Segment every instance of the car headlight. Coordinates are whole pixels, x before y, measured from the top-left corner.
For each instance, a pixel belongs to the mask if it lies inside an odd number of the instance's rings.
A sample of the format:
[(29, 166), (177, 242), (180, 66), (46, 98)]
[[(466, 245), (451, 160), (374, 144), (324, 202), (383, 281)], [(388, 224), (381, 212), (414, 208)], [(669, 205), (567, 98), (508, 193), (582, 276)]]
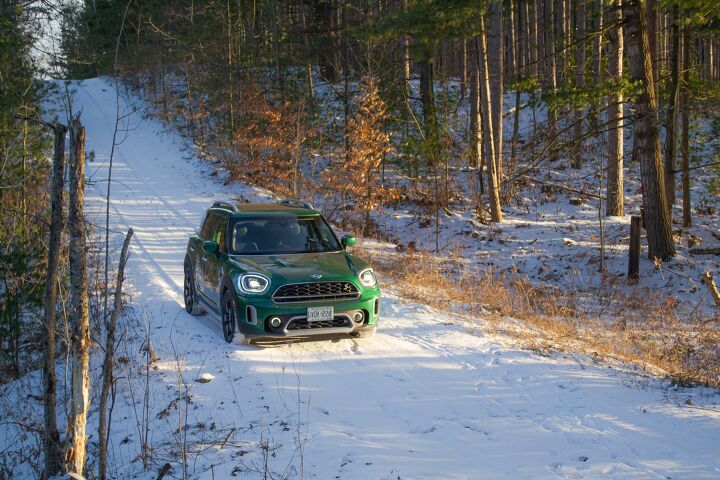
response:
[(238, 277), (238, 287), (241, 292), (252, 294), (260, 294), (264, 292), (268, 289), (270, 282), (267, 277), (257, 274), (246, 274)]
[(377, 279), (373, 270), (371, 269), (364, 269), (358, 276), (361, 284), (365, 287), (371, 288), (377, 286)]

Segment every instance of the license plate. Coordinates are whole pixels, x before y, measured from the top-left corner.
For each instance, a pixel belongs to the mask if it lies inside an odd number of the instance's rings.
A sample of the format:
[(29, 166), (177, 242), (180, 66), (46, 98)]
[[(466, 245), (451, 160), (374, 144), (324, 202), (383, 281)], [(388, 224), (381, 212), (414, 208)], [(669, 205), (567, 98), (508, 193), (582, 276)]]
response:
[(320, 321), (329, 321), (334, 318), (333, 307), (329, 306), (330, 307), (307, 307), (307, 322)]

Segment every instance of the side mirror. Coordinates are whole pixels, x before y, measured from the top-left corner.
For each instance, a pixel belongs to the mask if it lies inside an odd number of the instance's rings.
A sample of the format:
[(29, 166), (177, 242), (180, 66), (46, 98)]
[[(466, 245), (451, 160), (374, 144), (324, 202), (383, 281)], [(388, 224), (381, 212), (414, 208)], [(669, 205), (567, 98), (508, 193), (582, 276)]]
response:
[(356, 245), (357, 240), (355, 236), (351, 235), (346, 235), (342, 237), (341, 242), (344, 248), (349, 247)]
[(217, 243), (214, 241), (204, 241), (202, 247), (204, 252), (208, 254), (213, 254), (217, 252), (219, 247)]

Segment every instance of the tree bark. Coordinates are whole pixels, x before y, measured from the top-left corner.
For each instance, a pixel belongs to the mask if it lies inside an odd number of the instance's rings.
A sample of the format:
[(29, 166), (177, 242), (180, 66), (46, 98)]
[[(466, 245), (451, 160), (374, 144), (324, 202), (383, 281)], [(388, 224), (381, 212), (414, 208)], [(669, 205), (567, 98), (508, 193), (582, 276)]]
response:
[(478, 52), (478, 39), (474, 38), (470, 42), (469, 56), (470, 66), (470, 79), (469, 83), (470, 103), (470, 135), (469, 139), (470, 157), (471, 164), (478, 169), (478, 177), (480, 184), (480, 193), (484, 194), (484, 185), (482, 171), (482, 146), (480, 110), (480, 82)]
[(460, 80), (460, 84), (461, 98), (464, 99), (466, 94), (467, 86), (467, 39), (462, 39), (459, 44), (460, 52), (460, 63), (459, 68)]
[[(410, 40), (409, 35), (402, 35), (402, 47), (403, 79), (403, 86), (405, 94), (405, 99), (409, 109), (410, 101), (409, 103), (409, 98), (411, 90), (410, 80), (411, 76)], [(402, 0), (402, 8), (405, 13), (408, 8), (408, 0)]]
[(437, 143), (439, 135), (435, 107), (435, 102), (433, 86), (434, 82), (433, 65), (433, 58), (426, 60), (420, 60), (416, 62), (417, 68), (420, 75), (420, 91), (423, 114), (423, 119), (425, 132), (425, 137), (430, 147), (430, 160), (433, 165), (439, 161), (439, 156), (437, 151), (438, 147)]
[(641, 90), (635, 102), (633, 147), (640, 164), (641, 181), (643, 190), (643, 201), (650, 259), (666, 260), (675, 254), (675, 249), (664, 186), (664, 178), (658, 127), (658, 106), (653, 75), (645, 13), (646, 0), (631, 0), (626, 5), (625, 12), (629, 37), (628, 46), (628, 56), (632, 80), (638, 83)]
[(122, 288), (125, 267), (128, 257), (128, 249), (133, 233), (132, 227), (127, 233), (121, 252), (117, 274), (113, 310), (106, 326), (106, 340), (103, 370), (103, 380), (99, 404), (99, 415), (98, 440), (99, 444), (98, 463), (98, 480), (105, 480), (107, 467), (107, 443), (109, 435), (109, 426), (107, 420), (107, 405), (110, 389), (114, 381), (113, 370), (115, 339), (117, 320), (122, 307)]
[(481, 107), (482, 121), (484, 126), (483, 139), (483, 144), (485, 148), (485, 158), (487, 158), (487, 171), (489, 194), (489, 200), (491, 217), (494, 222), (502, 222), (502, 213), (500, 205), (499, 183), (496, 170), (494, 131), (490, 81), (488, 69), (488, 56), (487, 33), (485, 27), (485, 19), (481, 16), (481, 30), (479, 46), (481, 85)]
[(621, 17), (622, 0), (616, 0), (610, 7), (610, 23), (618, 25), (608, 31), (609, 41), (608, 64), (608, 72), (610, 79), (615, 85), (615, 92), (609, 96), (608, 115), (608, 153), (607, 176), (606, 211), (607, 216), (624, 216), (624, 129), (623, 124), (624, 108), (623, 104), (624, 100), (620, 87), (623, 74), (623, 61), (624, 43), (623, 28), (620, 23)]
[[(586, 15), (585, 0), (579, 0), (576, 5), (575, 10), (575, 35), (576, 87), (580, 90), (585, 89), (585, 23)], [(571, 159), (571, 167), (578, 169), (582, 168), (582, 155), (584, 147), (584, 143), (582, 139), (584, 127), (583, 123), (584, 109), (580, 108), (575, 110), (574, 146)]]
[(319, 68), (321, 76), (328, 82), (333, 83), (337, 82), (338, 77), (336, 53), (338, 52), (336, 35), (333, 29), (334, 0), (314, 0), (313, 2), (315, 23), (320, 36), (326, 39), (329, 48), (320, 47), (319, 52)]
[[(543, 25), (545, 53), (545, 70), (544, 74), (546, 95), (555, 95), (557, 90), (557, 70), (555, 50), (555, 29), (553, 0), (544, 0), (544, 6)], [(554, 109), (548, 104), (547, 114), (548, 120), (548, 141), (553, 142), (557, 136), (557, 115)], [(550, 148), (550, 161), (556, 161), (558, 156), (556, 148)]]
[(49, 478), (59, 472), (60, 464), (60, 456), (59, 433), (57, 427), (55, 366), (56, 327), (58, 273), (63, 225), (64, 227), (63, 210), (64, 176), (65, 154), (65, 136), (67, 129), (64, 125), (54, 124), (54, 131), (55, 138), (51, 190), (51, 220), (48, 247), (48, 260), (45, 290), (45, 303), (44, 308), (46, 333), (45, 337), (43, 381), (44, 393), (43, 397), (44, 403), (44, 478)]
[(682, 78), (679, 103), (682, 116), (682, 137), (681, 141), (682, 159), (682, 179), (683, 213), (683, 226), (688, 229), (692, 224), (692, 219), (690, 189), (690, 179), (689, 162), (690, 158), (689, 139), (689, 110), (688, 105), (689, 71), (691, 66), (690, 55), (690, 41), (686, 26), (682, 32)]
[(503, 54), (504, 50), (503, 31), (503, 12), (501, 0), (491, 0), (488, 15), (489, 26), (488, 31), (487, 56), (489, 64), (488, 72), (495, 72), (491, 77), (492, 127), (492, 136), (494, 144), (494, 158), (497, 181), (501, 183), (503, 175), (503, 106), (504, 81), (503, 76)]
[(664, 181), (665, 189), (668, 201), (668, 214), (672, 219), (672, 206), (675, 201), (675, 176), (676, 162), (678, 121), (677, 108), (680, 84), (680, 75), (679, 62), (680, 50), (679, 9), (675, 6), (670, 18), (671, 26), (671, 39), (670, 62), (671, 75), (668, 87), (668, 102), (665, 127), (666, 134), (665, 143), (665, 176)]
[(69, 209), (69, 223), (70, 297), (72, 325), (71, 340), (72, 363), (71, 368), (71, 410), (68, 425), (69, 434), (66, 457), (66, 468), (68, 472), (82, 475), (86, 459), (86, 420), (90, 399), (89, 358), (90, 344), (89, 321), (88, 285), (86, 234), (84, 222), (85, 154), (85, 130), (76, 117), (71, 123), (70, 132), (71, 143)]

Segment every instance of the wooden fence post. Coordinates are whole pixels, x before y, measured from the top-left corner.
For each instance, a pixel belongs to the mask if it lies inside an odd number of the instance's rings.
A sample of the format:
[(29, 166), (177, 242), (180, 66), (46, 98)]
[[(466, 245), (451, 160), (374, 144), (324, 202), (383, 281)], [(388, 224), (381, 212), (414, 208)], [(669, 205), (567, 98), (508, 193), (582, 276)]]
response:
[(631, 219), (630, 244), (629, 249), (628, 275), (627, 282), (630, 286), (638, 283), (639, 275), (639, 265), (641, 245), (641, 217), (633, 215)]

